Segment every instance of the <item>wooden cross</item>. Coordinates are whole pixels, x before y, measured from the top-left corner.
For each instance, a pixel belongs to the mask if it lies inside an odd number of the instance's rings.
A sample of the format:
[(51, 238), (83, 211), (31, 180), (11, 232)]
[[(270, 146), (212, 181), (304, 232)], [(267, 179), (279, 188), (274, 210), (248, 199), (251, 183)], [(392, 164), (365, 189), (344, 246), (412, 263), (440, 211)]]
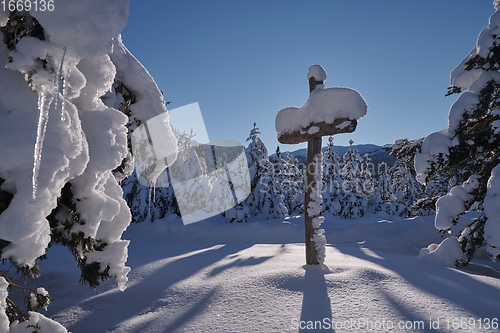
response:
[[(316, 215), (311, 216), (308, 211), (309, 204), (311, 200), (312, 190), (321, 190), (321, 184), (316, 184), (315, 175), (314, 159), (317, 154), (321, 152), (322, 140), (322, 136), (327, 136), (343, 133), (351, 133), (356, 129), (357, 123), (357, 119), (342, 118), (336, 119), (330, 124), (324, 121), (313, 123), (298, 130), (291, 132), (278, 133), (278, 141), (283, 144), (295, 144), (307, 142), (307, 158), (304, 211), (305, 221), (306, 263), (312, 265), (319, 264), (316, 248), (313, 240), (314, 230), (312, 221), (315, 217), (319, 217), (321, 212)], [(314, 66), (319, 66), (325, 75), (319, 80), (312, 76), (309, 79), (310, 94), (314, 91), (319, 84), (323, 84), (322, 80), (326, 80), (326, 74), (320, 65), (313, 65), (310, 69)], [(320, 160), (315, 163), (322, 163)], [(356, 92), (359, 96), (364, 103), (360, 95)]]

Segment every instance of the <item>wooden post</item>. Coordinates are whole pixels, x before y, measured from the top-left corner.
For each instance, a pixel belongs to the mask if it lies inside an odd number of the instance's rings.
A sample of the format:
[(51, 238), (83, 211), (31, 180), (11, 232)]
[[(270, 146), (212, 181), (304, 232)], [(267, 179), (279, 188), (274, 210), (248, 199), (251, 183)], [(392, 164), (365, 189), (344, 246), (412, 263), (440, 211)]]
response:
[(306, 173), (305, 196), (304, 208), (305, 224), (305, 236), (306, 258), (306, 264), (313, 265), (319, 264), (314, 242), (312, 239), (314, 235), (314, 230), (312, 224), (312, 219), (319, 215), (309, 215), (308, 210), (309, 203), (311, 200), (311, 195), (313, 191), (321, 189), (316, 183), (315, 178), (315, 174), (316, 168), (314, 164), (315, 155), (321, 152), (322, 138), (313, 138), (308, 140), (307, 145), (307, 158)]
[[(309, 216), (308, 209), (311, 198), (312, 191), (317, 190), (317, 185), (315, 179), (315, 172), (314, 159), (317, 154), (321, 152), (322, 141), (322, 137), (317, 137), (308, 139), (307, 144), (306, 180), (305, 189), (304, 215), (305, 219), (305, 236), (306, 258), (306, 264), (313, 265), (319, 264), (315, 247), (314, 240), (313, 242), (314, 230), (312, 224), (312, 219), (316, 216)], [(312, 77), (309, 80), (310, 94), (316, 87), (317, 83), (316, 78)]]
[[(339, 118), (330, 123), (323, 121), (315, 122), (301, 129), (289, 132), (278, 133), (278, 141), (283, 144), (295, 144), (307, 142), (307, 158), (306, 173), (305, 196), (304, 208), (305, 228), (306, 263), (312, 265), (319, 264), (316, 248), (313, 239), (315, 232), (313, 225), (313, 219), (319, 216), (320, 212), (316, 215), (310, 215), (308, 211), (309, 205), (313, 191), (321, 191), (321, 184), (316, 184), (315, 173), (320, 166), (315, 166), (315, 158), (317, 154), (321, 152), (322, 140), (322, 136), (343, 133), (352, 133), (356, 129), (357, 123), (357, 119)], [(317, 81), (315, 77), (309, 77), (309, 83), (310, 93), (315, 90), (316, 86), (323, 83), (323, 81)], [(321, 164), (321, 158), (316, 162)], [(363, 102), (361, 95), (356, 92)], [(321, 202), (317, 203), (321, 206)]]

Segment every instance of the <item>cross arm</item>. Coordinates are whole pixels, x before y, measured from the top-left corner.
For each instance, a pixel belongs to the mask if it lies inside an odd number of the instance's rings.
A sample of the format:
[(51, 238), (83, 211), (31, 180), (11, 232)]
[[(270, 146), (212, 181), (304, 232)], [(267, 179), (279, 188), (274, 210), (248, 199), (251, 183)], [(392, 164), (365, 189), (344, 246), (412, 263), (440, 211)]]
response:
[(278, 141), (283, 144), (296, 144), (306, 142), (310, 139), (324, 136), (328, 136), (343, 133), (349, 133), (353, 132), (356, 128), (357, 124), (357, 120), (353, 119), (353, 120), (346, 118), (339, 118), (341, 119), (336, 119), (333, 123), (329, 124), (325, 122), (314, 123), (308, 126), (296, 131), (292, 132), (278, 133)]

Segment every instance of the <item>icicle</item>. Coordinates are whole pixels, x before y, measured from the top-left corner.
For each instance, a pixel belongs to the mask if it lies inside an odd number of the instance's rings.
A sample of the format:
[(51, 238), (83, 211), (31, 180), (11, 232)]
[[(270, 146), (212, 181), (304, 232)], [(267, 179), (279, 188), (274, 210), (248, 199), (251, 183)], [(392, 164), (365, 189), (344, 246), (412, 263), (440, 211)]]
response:
[(153, 183), (152, 181), (153, 195), (153, 202), (155, 202), (156, 198), (156, 183), (157, 179), (155, 179)]
[(66, 76), (63, 72), (65, 53), (66, 55), (66, 48), (62, 46), (58, 61), (58, 65), (54, 85), (54, 92), (43, 92), (39, 93), (38, 103), (39, 115), (36, 139), (34, 150), (34, 157), (32, 181), (32, 196), (35, 200), (38, 188), (38, 180), (42, 154), (47, 125), (49, 118), (49, 114), (50, 106), (53, 100), (56, 112), (58, 110), (59, 98), (59, 92), (62, 82), (63, 88), (63, 99), (60, 112), (62, 121), (64, 121), (64, 115), (65, 87)]
[(33, 199), (36, 199), (36, 196), (38, 184), (38, 178), (41, 160), (42, 151), (43, 147), (43, 143), (45, 136), (47, 124), (49, 117), (49, 112), (50, 106), (54, 97), (52, 93), (45, 93), (43, 92), (39, 94), (38, 101), (39, 116), (37, 128), (37, 133), (35, 146), (34, 151), (34, 160), (32, 182), (32, 193)]
[(67, 69), (63, 68), (62, 77), (61, 79), (62, 83), (62, 93), (61, 110), (60, 115), (63, 122), (67, 120), (67, 118), (66, 118), (68, 114), (66, 110), (65, 109), (65, 105), (67, 93), (67, 85), (66, 80), (70, 73), (70, 70), (65, 70)]
[(61, 83), (62, 87), (63, 98), (61, 104), (61, 111), (60, 109), (61, 120), (63, 121), (65, 120), (64, 109), (66, 89), (66, 77), (64, 69), (64, 60), (66, 52), (66, 48), (62, 47), (59, 55), (58, 64), (55, 81), (55, 93), (54, 91), (55, 99), (55, 110), (58, 111), (59, 97), (59, 92), (61, 89)]
[(152, 193), (153, 192), (151, 184), (150, 185), (148, 188), (148, 217), (150, 222), (153, 222), (151, 212)]

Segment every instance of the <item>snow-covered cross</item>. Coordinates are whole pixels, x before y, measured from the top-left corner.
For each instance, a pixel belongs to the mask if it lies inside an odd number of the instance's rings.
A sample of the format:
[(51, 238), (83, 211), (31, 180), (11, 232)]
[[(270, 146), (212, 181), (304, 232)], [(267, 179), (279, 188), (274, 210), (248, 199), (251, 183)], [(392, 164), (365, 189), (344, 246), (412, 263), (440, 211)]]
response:
[(322, 183), (321, 178), (321, 166), (322, 154), (321, 150), (322, 136), (353, 132), (356, 128), (358, 120), (366, 114), (367, 108), (366, 102), (358, 92), (349, 88), (325, 88), (323, 83), (327, 78), (325, 70), (319, 65), (313, 65), (308, 69), (307, 78), (309, 82), (310, 94), (307, 100), (302, 107), (288, 107), (277, 112), (275, 124), (279, 142), (283, 144), (296, 144), (307, 141), (307, 159), (304, 209), (305, 221), (306, 264), (319, 264), (324, 262), (326, 239), (320, 226), (324, 219), (320, 216), (322, 199), (321, 194)]

